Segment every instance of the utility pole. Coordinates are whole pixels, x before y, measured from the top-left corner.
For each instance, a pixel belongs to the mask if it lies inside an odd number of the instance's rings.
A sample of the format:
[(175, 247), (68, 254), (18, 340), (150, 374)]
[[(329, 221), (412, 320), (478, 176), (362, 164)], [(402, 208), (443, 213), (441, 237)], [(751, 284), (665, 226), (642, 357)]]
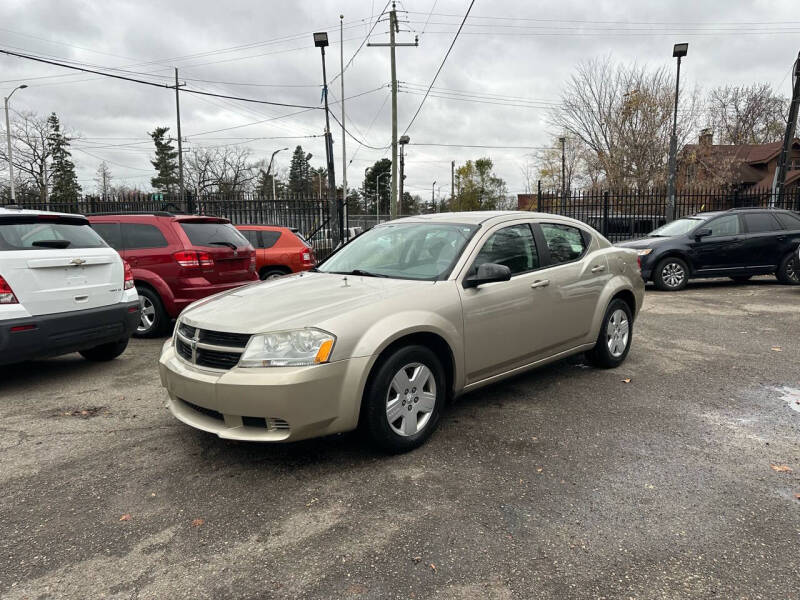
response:
[(181, 126), (180, 109), (179, 94), (178, 69), (176, 66), (174, 70), (175, 76), (176, 113), (177, 115), (177, 133), (178, 151), (179, 173), (179, 182), (180, 202), (185, 201), (183, 162), (182, 143)]
[(779, 156), (774, 189), (775, 195), (772, 197), (777, 200), (779, 208), (790, 208), (783, 205), (785, 179), (788, 166), (790, 152), (795, 133), (798, 117), (798, 111), (800, 108), (800, 53), (798, 53), (798, 57), (794, 64), (793, 73), (793, 92), (784, 139), (780, 156)]
[[(455, 203), (455, 161), (451, 161), (451, 210)], [(459, 208), (460, 210), (460, 205)]]
[(566, 138), (562, 136), (559, 140), (561, 144), (561, 198), (561, 207), (562, 213), (566, 213), (566, 190), (565, 167), (565, 144)]
[[(340, 73), (341, 95), (341, 109), (342, 131), (342, 171), (343, 193), (343, 200), (344, 220), (349, 226), (349, 219), (347, 199), (346, 150), (345, 112), (344, 70), (343, 49), (343, 15), (340, 15)], [(345, 234), (349, 237), (349, 227), (344, 227)]]
[(392, 107), (392, 163), (390, 212), (391, 218), (396, 218), (398, 211), (398, 151), (397, 114), (397, 96), (396, 57), (395, 53), (396, 47), (409, 46), (418, 46), (418, 36), (413, 43), (396, 43), (395, 34), (399, 32), (399, 24), (397, 18), (396, 5), (393, 0), (391, 10), (389, 14), (389, 31), (390, 39), (389, 43), (368, 43), (368, 46), (377, 47), (390, 47)]
[(13, 153), (9, 120), (9, 100), (14, 93), (19, 89), (23, 89), (27, 88), (27, 84), (22, 84), (14, 89), (8, 96), (4, 98), (5, 119), (8, 155), (9, 174), (10, 182), (10, 189), (11, 203), (15, 204), (15, 187), (13, 165)]

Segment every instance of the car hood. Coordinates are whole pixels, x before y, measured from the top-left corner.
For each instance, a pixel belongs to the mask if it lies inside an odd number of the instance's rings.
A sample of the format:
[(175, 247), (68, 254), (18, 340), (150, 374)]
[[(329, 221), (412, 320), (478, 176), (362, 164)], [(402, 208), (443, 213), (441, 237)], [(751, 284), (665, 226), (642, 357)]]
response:
[(671, 236), (669, 237), (648, 237), (616, 243), (616, 247), (636, 249), (651, 248), (655, 248), (665, 243), (673, 241), (676, 238)]
[(435, 282), (307, 272), (244, 286), (199, 302), (187, 308), (180, 317), (191, 326), (234, 333), (253, 333), (314, 326), (347, 313), (355, 313), (366, 306), (387, 297), (396, 297), (400, 292), (432, 286)]

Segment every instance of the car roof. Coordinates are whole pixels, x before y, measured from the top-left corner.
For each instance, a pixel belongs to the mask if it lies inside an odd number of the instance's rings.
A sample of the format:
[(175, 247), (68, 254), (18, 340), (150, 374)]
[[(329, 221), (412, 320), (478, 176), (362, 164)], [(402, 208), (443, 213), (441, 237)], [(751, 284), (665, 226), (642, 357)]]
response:
[(118, 220), (125, 219), (164, 219), (179, 222), (183, 222), (230, 223), (230, 220), (222, 217), (199, 215), (189, 215), (175, 214), (160, 212), (121, 212), (117, 213), (88, 214), (88, 218), (92, 221), (110, 219)]
[(586, 224), (574, 219), (554, 214), (529, 211), (471, 211), (469, 212), (453, 212), (426, 214), (405, 217), (389, 222), (393, 223), (402, 222), (435, 222), (461, 224), (483, 224), (489, 222), (500, 222), (522, 218), (539, 219), (551, 219), (572, 222), (586, 226)]
[(288, 231), (292, 232), (298, 230), (295, 228), (291, 228), (284, 226), (271, 225), (257, 224), (237, 224), (234, 226), (238, 229), (254, 229), (258, 230), (279, 231)]
[(50, 211), (35, 210), (18, 208), (0, 207), (0, 219), (4, 216), (16, 216), (25, 215), (29, 216), (46, 215), (53, 215), (74, 218), (86, 218), (80, 214), (66, 213)]

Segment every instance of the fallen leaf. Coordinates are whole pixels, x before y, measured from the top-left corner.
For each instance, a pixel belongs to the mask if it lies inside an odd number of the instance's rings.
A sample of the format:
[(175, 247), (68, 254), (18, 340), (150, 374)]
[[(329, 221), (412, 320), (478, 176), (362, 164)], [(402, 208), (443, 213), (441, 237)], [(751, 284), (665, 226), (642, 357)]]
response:
[(435, 564), (434, 563), (430, 563), (430, 567), (435, 573), (437, 570), (437, 568)]
[(782, 352), (782, 348), (778, 346), (774, 346), (770, 349), (773, 351), (778, 352)]
[(621, 381), (625, 383), (629, 383), (631, 382), (631, 378), (626, 378)]
[(127, 521), (131, 520), (131, 515), (126, 513), (121, 516), (119, 520), (122, 521)]
[(194, 527), (199, 527), (205, 523), (204, 519), (200, 518), (196, 518), (191, 522), (191, 526)]
[(310, 502), (306, 503), (305, 507), (309, 507), (316, 503), (318, 500), (318, 498), (314, 497)]
[(537, 473), (542, 473), (543, 469), (544, 468), (537, 468)]
[(415, 563), (419, 563), (422, 559), (422, 557), (420, 556), (416, 556), (412, 559)]
[(777, 472), (792, 472), (793, 470), (789, 466), (785, 465), (778, 465), (772, 464), (770, 465), (773, 470)]

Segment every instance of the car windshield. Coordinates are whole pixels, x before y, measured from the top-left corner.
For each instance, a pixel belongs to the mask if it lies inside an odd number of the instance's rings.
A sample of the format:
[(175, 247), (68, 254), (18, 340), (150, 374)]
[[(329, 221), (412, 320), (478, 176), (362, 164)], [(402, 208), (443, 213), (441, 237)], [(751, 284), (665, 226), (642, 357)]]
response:
[(448, 276), (464, 247), (478, 227), (474, 225), (431, 223), (390, 223), (377, 226), (359, 236), (333, 255), (317, 269), (322, 272), (350, 274), (406, 279), (431, 280), (443, 279)]
[(701, 223), (703, 219), (692, 217), (688, 217), (675, 220), (654, 230), (648, 234), (648, 237), (670, 237), (685, 234), (689, 232)]

